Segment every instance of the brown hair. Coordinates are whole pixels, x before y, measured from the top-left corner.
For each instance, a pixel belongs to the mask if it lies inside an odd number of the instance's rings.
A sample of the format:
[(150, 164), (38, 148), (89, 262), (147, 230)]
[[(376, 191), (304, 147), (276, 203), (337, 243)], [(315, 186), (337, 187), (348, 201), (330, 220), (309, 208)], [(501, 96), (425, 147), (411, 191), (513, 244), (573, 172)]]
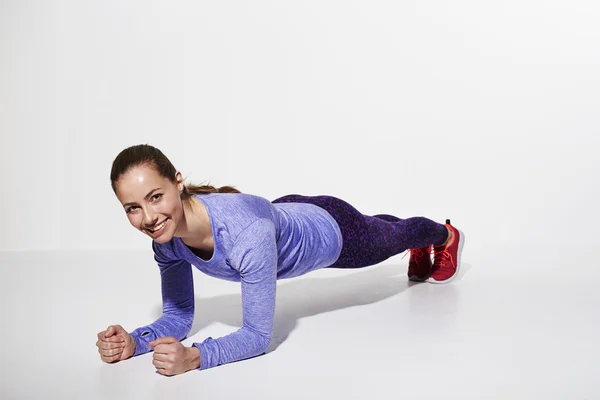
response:
[[(116, 183), (120, 177), (130, 169), (140, 165), (147, 165), (155, 169), (157, 173), (175, 183), (175, 176), (177, 172), (175, 168), (168, 158), (158, 149), (148, 144), (141, 144), (129, 147), (121, 151), (117, 156), (113, 162), (110, 176), (112, 189), (116, 194)], [(232, 186), (225, 186), (217, 188), (210, 185), (200, 185), (186, 184), (182, 194), (182, 199), (187, 199), (194, 195), (200, 194), (219, 193), (242, 193)]]

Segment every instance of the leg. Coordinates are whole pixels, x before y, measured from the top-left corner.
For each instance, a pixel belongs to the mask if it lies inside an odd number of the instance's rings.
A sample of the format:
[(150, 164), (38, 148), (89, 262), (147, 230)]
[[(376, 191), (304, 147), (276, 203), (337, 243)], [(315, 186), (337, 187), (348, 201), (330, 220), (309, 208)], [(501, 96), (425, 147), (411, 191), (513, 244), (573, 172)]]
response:
[(375, 216), (368, 216), (361, 213), (345, 201), (331, 196), (314, 196), (290, 195), (272, 201), (273, 203), (290, 202), (301, 202), (314, 204), (328, 211), (338, 223), (343, 236), (343, 248), (339, 258), (330, 268), (360, 268), (379, 263), (408, 249), (425, 247), (431, 244), (439, 245), (445, 242), (448, 236), (448, 229), (443, 225), (422, 217), (417, 217), (402, 219), (390, 215), (382, 214)]
[(392, 215), (386, 214), (376, 214), (378, 215), (374, 215), (373, 217), (388, 221), (393, 222), (401, 221), (401, 219)]

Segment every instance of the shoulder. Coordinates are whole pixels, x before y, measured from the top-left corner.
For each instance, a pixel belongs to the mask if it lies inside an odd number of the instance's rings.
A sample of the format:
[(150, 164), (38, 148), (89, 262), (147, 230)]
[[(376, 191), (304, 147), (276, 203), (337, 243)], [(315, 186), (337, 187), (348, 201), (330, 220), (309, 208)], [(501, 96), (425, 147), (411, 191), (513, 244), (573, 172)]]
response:
[[(212, 224), (213, 232), (216, 241), (219, 237), (227, 236), (231, 245), (238, 241), (240, 234), (250, 227), (250, 231), (256, 229), (269, 220), (276, 228), (278, 224), (278, 218), (277, 211), (271, 202), (263, 197), (250, 194), (238, 193), (214, 193), (207, 195), (200, 195), (195, 197), (205, 205)], [(256, 224), (257, 221), (264, 221)]]
[(229, 232), (235, 235), (259, 219), (266, 219), (274, 221), (276, 218), (276, 211), (270, 201), (265, 198), (256, 195), (237, 193), (215, 193), (207, 195), (199, 195), (195, 197), (204, 204), (211, 219), (216, 229), (226, 227)]
[(176, 253), (174, 242), (174, 238), (169, 241), (165, 243), (158, 243), (152, 240), (152, 249), (154, 253), (154, 258), (159, 264), (166, 263), (172, 261), (181, 259)]
[(219, 208), (253, 208), (258, 209), (272, 206), (271, 202), (265, 198), (257, 195), (242, 193), (210, 193), (212, 194), (200, 195), (196, 195), (195, 197), (206, 205)]
[(238, 236), (234, 245), (231, 250), (230, 257), (233, 267), (243, 274), (254, 271), (262, 270), (266, 266), (277, 264), (277, 256), (276, 233), (274, 225), (272, 221), (265, 219), (258, 219), (243, 230)]

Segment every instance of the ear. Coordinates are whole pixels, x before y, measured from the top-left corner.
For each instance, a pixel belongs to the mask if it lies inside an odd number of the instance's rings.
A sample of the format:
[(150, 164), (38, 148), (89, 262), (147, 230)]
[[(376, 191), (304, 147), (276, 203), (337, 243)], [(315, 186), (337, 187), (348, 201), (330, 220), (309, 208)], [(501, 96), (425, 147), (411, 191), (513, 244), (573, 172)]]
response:
[(184, 181), (181, 173), (179, 172), (177, 172), (175, 176), (176, 184), (178, 190), (180, 194), (183, 192), (184, 186)]

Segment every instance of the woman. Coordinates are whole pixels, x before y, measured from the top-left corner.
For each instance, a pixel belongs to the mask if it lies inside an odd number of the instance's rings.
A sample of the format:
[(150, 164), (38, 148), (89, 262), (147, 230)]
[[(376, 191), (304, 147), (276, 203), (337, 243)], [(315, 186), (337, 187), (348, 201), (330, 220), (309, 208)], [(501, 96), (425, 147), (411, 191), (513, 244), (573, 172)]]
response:
[[(148, 145), (136, 145), (123, 150), (113, 162), (111, 174), (112, 188), (122, 205), (131, 224), (151, 238), (155, 258), (160, 270), (163, 301), (163, 315), (153, 323), (128, 333), (119, 325), (112, 325), (98, 334), (97, 347), (103, 361), (111, 363), (154, 350), (152, 362), (160, 374), (175, 375), (194, 369), (203, 369), (260, 355), (266, 351), (272, 336), (277, 279), (291, 278), (322, 268), (359, 268), (377, 264), (396, 254), (410, 250), (408, 274), (410, 280), (445, 283), (453, 279), (459, 269), (464, 235), (447, 221), (443, 225), (422, 217), (402, 219), (386, 214), (365, 216), (343, 200), (330, 196), (316, 196), (288, 195), (271, 202), (261, 197), (242, 193), (230, 186), (221, 187), (185, 185), (182, 176), (160, 150)], [(194, 316), (194, 294), (191, 265), (208, 275), (241, 283), (243, 315), (243, 327), (237, 331), (219, 339), (207, 338), (204, 342), (185, 347), (180, 342), (190, 331)]]

